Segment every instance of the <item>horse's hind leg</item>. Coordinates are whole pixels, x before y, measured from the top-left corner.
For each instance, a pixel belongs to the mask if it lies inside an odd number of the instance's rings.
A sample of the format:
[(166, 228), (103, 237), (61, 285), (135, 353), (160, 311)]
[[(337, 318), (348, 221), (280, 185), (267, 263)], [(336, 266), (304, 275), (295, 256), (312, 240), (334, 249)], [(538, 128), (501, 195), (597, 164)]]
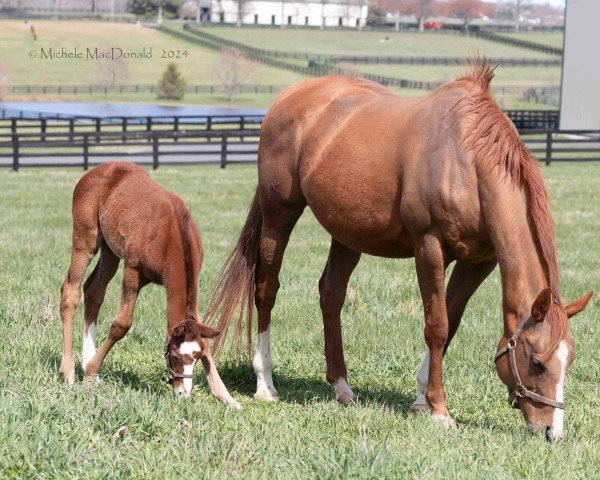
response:
[(304, 209), (306, 203), (300, 203), (296, 205), (269, 205), (265, 208), (261, 201), (261, 207), (263, 218), (260, 246), (260, 260), (258, 265), (255, 295), (255, 302), (258, 313), (258, 336), (256, 350), (252, 363), (257, 377), (257, 387), (255, 398), (269, 401), (276, 400), (277, 394), (272, 379), (272, 363), (270, 351), (270, 332), (271, 312), (274, 306), (279, 285), (278, 277), (284, 254), (291, 232)]
[(82, 347), (82, 367), (85, 373), (88, 362), (92, 359), (96, 352), (96, 344), (97, 320), (100, 308), (104, 300), (106, 289), (118, 269), (119, 259), (110, 249), (104, 241), (101, 246), (101, 251), (100, 258), (94, 270), (84, 284), (84, 305), (85, 317)]
[(60, 312), (63, 330), (63, 349), (60, 370), (68, 384), (73, 384), (75, 377), (75, 367), (72, 348), (72, 326), (73, 318), (81, 296), (81, 286), (86, 269), (98, 250), (101, 238), (98, 233), (98, 226), (92, 222), (86, 225), (75, 218), (73, 232), (73, 243), (71, 255), (71, 260), (67, 276), (62, 285), (61, 290)]
[(139, 291), (146, 283), (139, 272), (135, 269), (126, 265), (123, 274), (121, 302), (119, 309), (111, 325), (108, 336), (106, 340), (87, 364), (86, 373), (88, 379), (95, 379), (101, 367), (106, 356), (115, 343), (124, 337), (132, 325), (132, 319), (135, 306)]
[[(496, 265), (496, 259), (476, 263), (470, 263), (459, 260), (454, 267), (446, 291), (446, 307), (448, 319), (448, 336), (444, 348), (445, 353), (459, 326), (466, 306), (471, 297), (485, 279), (492, 272)], [(427, 351), (423, 357), (417, 378), (418, 386), (418, 393), (416, 399), (409, 409), (413, 411), (422, 411), (430, 409), (425, 397), (429, 375), (429, 352)]]
[(338, 402), (349, 404), (354, 402), (354, 395), (347, 382), (347, 372), (344, 358), (341, 327), (341, 312), (345, 299), (349, 279), (360, 259), (361, 254), (344, 246), (332, 238), (328, 260), (322, 276), (319, 282), (320, 302), (323, 316), (325, 345), (325, 352), (327, 367), (327, 380), (333, 386)]

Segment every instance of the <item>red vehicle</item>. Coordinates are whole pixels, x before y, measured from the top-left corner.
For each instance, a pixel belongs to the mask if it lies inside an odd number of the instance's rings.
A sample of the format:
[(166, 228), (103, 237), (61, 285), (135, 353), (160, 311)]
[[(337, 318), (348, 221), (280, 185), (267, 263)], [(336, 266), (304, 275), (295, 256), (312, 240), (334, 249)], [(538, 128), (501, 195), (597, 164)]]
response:
[(428, 21), (423, 24), (425, 30), (438, 30), (442, 29), (442, 23), (433, 21)]

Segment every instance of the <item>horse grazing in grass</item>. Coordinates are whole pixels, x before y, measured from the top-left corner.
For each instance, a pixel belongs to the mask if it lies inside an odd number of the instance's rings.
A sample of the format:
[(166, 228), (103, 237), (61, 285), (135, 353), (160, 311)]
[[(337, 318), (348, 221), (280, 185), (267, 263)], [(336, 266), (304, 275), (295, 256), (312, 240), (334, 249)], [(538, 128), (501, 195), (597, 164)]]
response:
[[(200, 359), (212, 393), (221, 401), (239, 408), (239, 404), (231, 397), (220, 378), (211, 355), (207, 339), (216, 337), (220, 332), (201, 324), (197, 309), (198, 277), (203, 258), (203, 251), (200, 235), (190, 214), (180, 198), (153, 182), (142, 168), (130, 163), (106, 163), (94, 169), (82, 177), (75, 188), (73, 198), (73, 239), (70, 268), (61, 290), (60, 312), (63, 326), (63, 350), (60, 370), (69, 384), (74, 383), (75, 367), (72, 351), (72, 322), (80, 297), (81, 284), (88, 265), (100, 249), (100, 258), (95, 268), (84, 284), (85, 321), (83, 339), (82, 367), (89, 379), (96, 377), (106, 356), (115, 343), (125, 336), (132, 324), (132, 316), (139, 291), (150, 282), (164, 285), (167, 295), (167, 343), (165, 355), (174, 395), (188, 397), (191, 393), (194, 364)], [(96, 352), (96, 324), (107, 286), (117, 271), (120, 259), (124, 260), (121, 303), (106, 340)]]
[[(559, 277), (552, 220), (547, 192), (536, 159), (526, 150), (512, 122), (500, 111), (488, 91), (493, 72), (485, 61), (476, 60), (466, 74), (421, 98), (402, 98), (378, 84), (358, 78), (334, 76), (308, 80), (289, 89), (278, 97), (262, 124), (258, 160), (259, 184), (241, 235), (222, 272), (205, 321), (217, 321), (222, 335), (212, 347), (217, 350), (236, 310), (241, 308), (236, 334), (242, 332), (244, 316), (252, 323), (252, 299), (258, 310), (258, 339), (253, 364), (257, 377), (256, 397), (270, 401), (278, 395), (272, 383), (269, 326), (279, 284), (278, 274), (291, 231), (307, 205), (332, 238), (328, 260), (319, 284), (324, 327), (327, 376), (340, 402), (353, 403), (354, 395), (348, 384), (343, 352), (340, 316), (350, 276), (363, 253), (385, 257), (403, 258), (414, 257), (424, 310), (426, 351), (418, 375), (418, 394), (412, 410), (431, 410), (434, 418), (449, 426), (456, 425), (447, 410), (442, 378), (442, 359), (459, 325), (468, 300), (498, 262), (501, 271), (504, 332), (498, 346), (497, 371), (532, 429), (544, 432), (550, 441), (563, 435), (563, 387), (566, 370), (575, 353), (567, 318), (585, 307), (592, 293), (565, 307), (559, 294)], [(444, 281), (446, 268), (456, 260), (447, 288)]]

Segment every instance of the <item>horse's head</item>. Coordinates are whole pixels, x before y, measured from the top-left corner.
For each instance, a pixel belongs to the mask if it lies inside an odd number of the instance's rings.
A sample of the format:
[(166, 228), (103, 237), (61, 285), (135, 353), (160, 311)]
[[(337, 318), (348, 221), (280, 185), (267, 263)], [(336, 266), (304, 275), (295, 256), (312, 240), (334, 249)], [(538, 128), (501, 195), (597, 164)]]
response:
[[(575, 357), (574, 344), (569, 331), (567, 319), (583, 310), (591, 298), (591, 292), (564, 307), (553, 300), (551, 289), (545, 289), (536, 298), (529, 313), (522, 321), (516, 332), (509, 338), (503, 337), (499, 343), (499, 349), (495, 359), (498, 374), (509, 390), (509, 403), (522, 411), (528, 426), (532, 431), (544, 433), (548, 441), (554, 441), (563, 437), (563, 417), (564, 413), (563, 394), (566, 370)], [(547, 318), (551, 309), (555, 310), (551, 313), (567, 325), (565, 333), (559, 341), (557, 347), (553, 349), (552, 328)]]
[(165, 356), (169, 373), (168, 382), (172, 385), (174, 395), (187, 397), (191, 396), (194, 365), (201, 357), (209, 353), (208, 339), (216, 337), (219, 332), (202, 324), (195, 319), (189, 318), (178, 324), (173, 328), (167, 341)]

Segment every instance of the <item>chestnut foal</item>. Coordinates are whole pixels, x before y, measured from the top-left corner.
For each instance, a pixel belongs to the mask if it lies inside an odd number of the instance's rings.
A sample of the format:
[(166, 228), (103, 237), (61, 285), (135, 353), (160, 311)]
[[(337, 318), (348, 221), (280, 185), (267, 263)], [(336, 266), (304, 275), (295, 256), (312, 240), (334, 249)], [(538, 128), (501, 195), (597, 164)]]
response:
[[(60, 312), (63, 326), (63, 350), (60, 370), (69, 384), (74, 384), (75, 366), (72, 351), (72, 321), (81, 296), (80, 291), (85, 271), (99, 249), (101, 258), (83, 286), (85, 307), (85, 321), (83, 337), (82, 366), (89, 380), (95, 379), (107, 354), (117, 341), (123, 338), (131, 327), (134, 308), (139, 291), (150, 282), (164, 285), (167, 295), (167, 342), (165, 354), (173, 391), (176, 396), (190, 397), (194, 365), (200, 358), (211, 392), (222, 402), (240, 408), (239, 404), (231, 397), (219, 376), (210, 352), (207, 339), (216, 337), (220, 333), (200, 323), (197, 308), (198, 277), (203, 258), (203, 251), (199, 233), (189, 211), (179, 197), (167, 191), (151, 180), (143, 169), (131, 163), (106, 163), (94, 169), (82, 177), (75, 188), (73, 196), (73, 239), (70, 268), (61, 290)], [(120, 259), (124, 260), (121, 303), (106, 340), (96, 352), (96, 326), (99, 310), (103, 302), (107, 286), (117, 271)]]

